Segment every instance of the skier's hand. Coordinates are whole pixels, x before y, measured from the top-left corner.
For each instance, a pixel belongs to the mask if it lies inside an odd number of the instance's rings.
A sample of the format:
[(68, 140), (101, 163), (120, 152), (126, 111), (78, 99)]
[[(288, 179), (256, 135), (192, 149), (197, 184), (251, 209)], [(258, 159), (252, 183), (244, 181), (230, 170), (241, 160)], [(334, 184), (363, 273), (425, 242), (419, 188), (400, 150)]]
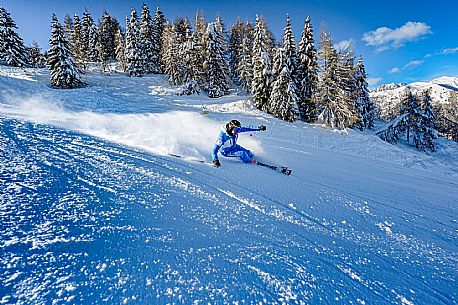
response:
[(221, 165), (219, 161), (220, 160), (213, 160), (213, 166), (218, 167), (222, 166)]
[(262, 131), (266, 131), (266, 126), (265, 125), (261, 125), (260, 127), (259, 125), (259, 130)]

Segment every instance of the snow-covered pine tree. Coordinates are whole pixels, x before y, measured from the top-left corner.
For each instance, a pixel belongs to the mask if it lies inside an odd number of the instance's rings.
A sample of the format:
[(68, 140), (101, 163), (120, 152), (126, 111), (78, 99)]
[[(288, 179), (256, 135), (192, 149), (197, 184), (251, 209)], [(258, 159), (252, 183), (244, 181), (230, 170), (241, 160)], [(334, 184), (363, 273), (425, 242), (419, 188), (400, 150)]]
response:
[(94, 23), (92, 23), (89, 29), (88, 41), (87, 60), (91, 62), (97, 62), (99, 59), (99, 50), (98, 52), (99, 44), (99, 35), (97, 25)]
[(267, 51), (269, 52), (269, 56), (271, 61), (274, 55), (274, 49), (276, 44), (276, 40), (274, 35), (273, 33), (268, 26), (264, 16), (260, 16), (260, 22), (262, 23), (262, 27), (266, 45)]
[(96, 50), (92, 50), (92, 48), (97, 45), (95, 43), (94, 45), (91, 41), (93, 33), (91, 35), (92, 28), (94, 24), (94, 21), (90, 13), (86, 10), (84, 11), (81, 23), (81, 38), (83, 50), (83, 54), (84, 62), (91, 61), (90, 56), (96, 52), (98, 52)]
[(0, 6), (0, 61), (4, 61), (8, 65), (20, 67), (24, 67), (28, 65), (28, 52), (21, 37), (17, 34), (15, 30), (17, 27), (14, 21), (11, 17), (9, 13), (4, 7)]
[(83, 64), (85, 59), (85, 54), (81, 29), (81, 23), (78, 15), (75, 14), (73, 20), (74, 24), (73, 25), (73, 32), (71, 36), (71, 39), (70, 46), (74, 55), (75, 60), (80, 64)]
[(70, 15), (66, 14), (64, 20), (64, 33), (68, 41), (71, 42), (71, 38), (73, 33), (73, 21)]
[(196, 60), (195, 62), (196, 68), (199, 72), (199, 77), (197, 80), (200, 88), (205, 88), (206, 82), (204, 68), (206, 44), (206, 36), (207, 24), (205, 20), (204, 13), (203, 11), (199, 12), (196, 12), (194, 29), (195, 27), (194, 36), (195, 34), (196, 44), (195, 46), (196, 50)]
[(115, 34), (114, 38), (115, 52), (115, 58), (117, 62), (117, 68), (125, 72), (127, 68), (127, 66), (125, 56), (125, 39), (120, 27), (118, 27)]
[(256, 22), (253, 39), (252, 60), (253, 74), (253, 78), (251, 86), (252, 99), (256, 107), (261, 110), (267, 111), (271, 90), (271, 77), (272, 73), (270, 51), (268, 47), (268, 43), (266, 36), (266, 30), (262, 21), (263, 20), (256, 15)]
[(411, 140), (411, 132), (412, 134), (414, 143), (417, 141), (416, 136), (417, 132), (421, 127), (421, 113), (420, 104), (417, 96), (410, 91), (407, 91), (401, 102), (401, 115), (408, 114), (407, 124), (406, 129), (406, 139), (409, 144)]
[(242, 45), (239, 51), (240, 61), (237, 67), (236, 66), (237, 71), (236, 72), (239, 78), (240, 86), (245, 90), (249, 92), (251, 90), (251, 86), (253, 79), (252, 53), (253, 45), (253, 32), (254, 30), (252, 25), (248, 20), (243, 29)]
[(437, 135), (435, 129), (435, 115), (431, 103), (431, 98), (430, 93), (428, 90), (422, 93), (421, 100), (414, 94), (408, 90), (402, 100), (402, 104), (400, 116), (389, 123), (388, 123), (386, 127), (377, 133), (380, 138), (391, 143), (397, 143), (404, 135), (408, 144), (412, 141), (416, 148), (417, 149), (426, 152), (435, 150), (435, 146), (433, 140), (437, 138)]
[(354, 77), (356, 82), (355, 92), (356, 100), (356, 104), (358, 108), (358, 120), (360, 123), (359, 128), (363, 129), (367, 128), (370, 129), (374, 127), (375, 113), (375, 107), (374, 103), (370, 99), (367, 80), (367, 76), (362, 58), (360, 55), (356, 68)]
[(184, 59), (182, 54), (183, 54), (188, 35), (191, 31), (191, 27), (190, 23), (188, 19), (184, 17), (177, 17), (173, 24), (173, 29), (175, 30), (176, 38), (177, 39), (173, 44), (176, 49), (176, 54), (175, 63), (177, 67), (179, 72), (178, 83), (176, 83), (180, 85), (186, 83), (184, 75), (186, 73), (186, 69)]
[(437, 138), (437, 133), (435, 127), (436, 116), (433, 109), (431, 102), (432, 101), (431, 97), (430, 90), (425, 90), (421, 96), (421, 102), (420, 106), (421, 114), (421, 126), (417, 133), (417, 140), (415, 144), (417, 149), (425, 152), (428, 151), (435, 151), (435, 146), (433, 140)]
[(408, 123), (408, 114), (406, 113), (388, 123), (385, 127), (376, 133), (381, 139), (389, 143), (394, 144), (398, 142), (402, 137), (406, 130)]
[(202, 77), (199, 68), (199, 64), (197, 64), (199, 58), (198, 54), (199, 50), (197, 49), (198, 45), (197, 40), (197, 35), (193, 33), (188, 29), (186, 41), (180, 45), (180, 56), (182, 59), (183, 68), (182, 73), (182, 81), (184, 85), (183, 95), (200, 94), (201, 91), (198, 80)]
[(30, 63), (31, 67), (36, 68), (41, 68), (45, 67), (46, 63), (44, 56), (41, 54), (41, 50), (36, 42), (33, 42), (31, 47), (28, 50), (29, 53), (28, 56)]
[(156, 55), (156, 51), (153, 40), (154, 36), (154, 27), (153, 20), (151, 16), (150, 11), (145, 2), (143, 5), (140, 26), (140, 38), (142, 42), (142, 54), (143, 66), (146, 73), (158, 73), (157, 62), (155, 62)]
[(153, 21), (153, 35), (152, 39), (153, 43), (153, 56), (151, 60), (155, 69), (155, 73), (163, 73), (163, 66), (161, 62), (161, 59), (163, 51), (162, 43), (163, 39), (162, 38), (166, 21), (166, 20), (161, 10), (157, 7), (155, 15)]
[(98, 49), (99, 60), (102, 64), (102, 70), (105, 71), (108, 67), (108, 61), (113, 58), (116, 58), (116, 49), (118, 46), (115, 41), (117, 39), (115, 38), (117, 31), (121, 29), (118, 22), (115, 17), (110, 16), (108, 12), (104, 11), (102, 15), (102, 19), (99, 23), (99, 37), (97, 51)]
[(352, 107), (348, 101), (342, 101), (343, 91), (339, 84), (338, 73), (339, 58), (336, 51), (333, 46), (331, 37), (330, 36), (326, 29), (323, 29), (320, 36), (320, 40), (322, 48), (318, 54), (322, 64), (320, 66), (322, 70), (317, 99), (318, 100), (319, 110), (318, 121), (332, 128), (344, 129), (354, 124), (356, 117)]
[(242, 84), (240, 73), (241, 72), (239, 68), (241, 64), (242, 60), (243, 52), (244, 30), (244, 25), (240, 17), (238, 17), (235, 25), (232, 26), (230, 33), (228, 49), (229, 53), (229, 62), (230, 74), (232, 79), (235, 84), (240, 85)]
[(187, 18), (183, 17), (177, 17), (174, 21), (173, 23), (174, 27), (175, 30), (180, 43), (184, 42), (186, 41), (187, 33), (191, 30), (191, 26), (189, 21)]
[(138, 23), (136, 10), (132, 8), (130, 19), (126, 18), (126, 29), (125, 44), (126, 42), (125, 51), (125, 56), (127, 68), (126, 71), (127, 75), (131, 77), (134, 76), (142, 76), (144, 72), (142, 64), (143, 62), (142, 55), (140, 50), (139, 35), (139, 27)]
[(83, 86), (85, 84), (81, 77), (81, 72), (78, 67), (73, 58), (73, 54), (68, 46), (68, 42), (66, 39), (62, 25), (58, 21), (57, 17), (53, 13), (52, 20), (52, 30), (50, 42), (50, 49), (48, 50), (47, 59), (48, 66), (51, 71), (51, 85), (56, 88), (73, 88)]
[(358, 122), (358, 109), (356, 97), (356, 82), (355, 78), (354, 53), (348, 45), (345, 49), (339, 51), (338, 56), (339, 60), (337, 66), (337, 78), (339, 87), (340, 97), (339, 96), (341, 108), (349, 109), (347, 121), (349, 125), (345, 127), (350, 127), (357, 126), (361, 123)]
[(298, 60), (296, 47), (291, 27), (291, 20), (288, 14), (286, 20), (286, 25), (284, 29), (283, 42), (283, 47), (285, 54), (285, 58), (286, 62), (285, 63), (288, 67), (288, 69), (294, 82), (295, 82), (297, 88), (298, 70)]
[(318, 73), (318, 65), (317, 52), (314, 44), (313, 30), (310, 17), (308, 16), (306, 20), (302, 34), (301, 40), (298, 47), (298, 85), (300, 101), (299, 106), (300, 115), (302, 120), (308, 122), (314, 122), (317, 117), (317, 103), (316, 96), (319, 84)]
[(179, 55), (179, 42), (177, 33), (174, 26), (167, 21), (162, 36), (162, 47), (163, 49), (161, 61), (163, 65), (163, 71), (168, 75), (168, 79), (171, 84), (174, 85), (182, 84), (182, 79)]
[(253, 78), (253, 71), (251, 53), (252, 49), (252, 45), (250, 45), (249, 38), (244, 36), (242, 43), (240, 54), (240, 61), (236, 69), (236, 72), (238, 76), (240, 86), (246, 91), (250, 91)]
[(283, 120), (291, 122), (295, 121), (299, 116), (299, 111), (298, 106), (299, 98), (296, 93), (297, 91), (296, 84), (293, 78), (293, 74), (290, 70), (290, 65), (288, 65), (288, 57), (289, 55), (284, 48), (278, 47), (275, 52), (273, 73), (276, 77), (273, 83), (270, 98), (268, 105), (268, 112)]
[(458, 92), (454, 91), (451, 91), (447, 100), (447, 103), (436, 104), (434, 109), (436, 114), (436, 127), (438, 132), (444, 137), (451, 140), (458, 142)]
[(228, 91), (229, 73), (225, 55), (226, 49), (226, 42), (224, 41), (224, 37), (220, 27), (217, 22), (208, 24), (206, 34), (205, 62), (204, 63), (205, 70), (204, 70), (206, 82), (204, 87), (208, 94), (208, 96), (214, 98), (224, 96)]

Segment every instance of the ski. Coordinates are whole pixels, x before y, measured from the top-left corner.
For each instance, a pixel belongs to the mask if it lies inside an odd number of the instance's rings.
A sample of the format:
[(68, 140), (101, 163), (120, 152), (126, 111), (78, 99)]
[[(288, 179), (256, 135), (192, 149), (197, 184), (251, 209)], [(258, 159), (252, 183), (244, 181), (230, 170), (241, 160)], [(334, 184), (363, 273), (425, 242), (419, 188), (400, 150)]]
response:
[(173, 157), (183, 159), (187, 161), (203, 163), (204, 164), (213, 165), (202, 160), (196, 159), (189, 159), (183, 156), (175, 154), (169, 153), (168, 155)]
[(266, 167), (281, 173), (289, 176), (290, 175), (291, 175), (292, 170), (287, 168), (287, 167), (282, 166), (278, 166), (266, 164), (258, 161), (256, 164), (262, 166)]
[[(269, 168), (278, 172), (289, 176), (290, 175), (291, 175), (292, 170), (284, 166), (278, 166), (266, 164), (258, 161), (254, 164)], [(205, 162), (206, 161), (195, 159), (187, 159), (184, 157), (180, 155), (169, 153), (168, 155), (172, 157), (178, 158), (193, 162), (197, 162), (210, 165), (214, 166), (213, 165), (213, 164)]]

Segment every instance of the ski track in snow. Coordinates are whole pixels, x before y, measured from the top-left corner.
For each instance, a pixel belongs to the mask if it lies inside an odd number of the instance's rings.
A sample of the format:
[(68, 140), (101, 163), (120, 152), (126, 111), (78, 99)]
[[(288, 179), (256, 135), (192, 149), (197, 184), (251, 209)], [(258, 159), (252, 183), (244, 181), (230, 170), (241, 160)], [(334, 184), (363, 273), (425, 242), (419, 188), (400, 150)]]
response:
[[(156, 109), (146, 97), (160, 93), (161, 102), (173, 112), (193, 105), (192, 98), (170, 96), (161, 78), (132, 79), (118, 76), (104, 84), (104, 78), (92, 75), (92, 87), (61, 93), (74, 97), (81, 95), (81, 101), (73, 106), (73, 123), (68, 125), (69, 110), (58, 108), (51, 123), (45, 116), (34, 122), (34, 116), (0, 100), (0, 220), (0, 304), (113, 304), (338, 304), (453, 304), (458, 302), (457, 282), (457, 224), (456, 216), (457, 180), (411, 168), (397, 168), (395, 157), (391, 163), (376, 161), (369, 155), (338, 154), (340, 135), (331, 136), (327, 143), (321, 135), (330, 132), (319, 128), (306, 134), (300, 128), (284, 129), (284, 123), (265, 117), (260, 118), (242, 101), (241, 116), (247, 108), (245, 121), (258, 120), (272, 124), (272, 139), (261, 133), (244, 140), (255, 146), (260, 141), (265, 152), (259, 158), (279, 163), (288, 161), (294, 172), (290, 178), (267, 169), (224, 159), (221, 169), (155, 153), (154, 146), (150, 149), (121, 137), (112, 142), (112, 131), (108, 128), (99, 138), (92, 136), (99, 130), (72, 124), (88, 110), (91, 95), (96, 95), (108, 104), (113, 96), (129, 100), (126, 111)], [(2, 79), (3, 98), (12, 96), (11, 83), (30, 93), (41, 83), (39, 74), (36, 82)], [(223, 110), (224, 114), (213, 114), (213, 120), (223, 121), (228, 119), (238, 97), (230, 96), (219, 105), (210, 100), (212, 111)], [(126, 126), (118, 132), (127, 132), (145, 117), (143, 113), (122, 121)], [(112, 90), (119, 80), (129, 82), (132, 91)], [(141, 88), (148, 88), (148, 82), (157, 82), (144, 92), (144, 101), (133, 93)], [(191, 157), (202, 158), (204, 149), (197, 148)], [(305, 137), (303, 148), (293, 144), (298, 138)], [(99, 112), (97, 118), (114, 118)], [(420, 192), (423, 186), (431, 186), (429, 192)]]

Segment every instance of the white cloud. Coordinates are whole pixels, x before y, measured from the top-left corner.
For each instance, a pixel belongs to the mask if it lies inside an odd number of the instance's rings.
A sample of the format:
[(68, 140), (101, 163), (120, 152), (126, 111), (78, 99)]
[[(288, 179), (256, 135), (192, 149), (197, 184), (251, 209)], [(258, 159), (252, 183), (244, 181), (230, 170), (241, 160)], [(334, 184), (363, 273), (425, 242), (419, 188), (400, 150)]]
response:
[(424, 60), (414, 60), (412, 61), (411, 61), (402, 67), (403, 68), (394, 67), (387, 73), (391, 73), (390, 74), (398, 73), (404, 70), (413, 68), (424, 63)]
[(355, 40), (353, 39), (347, 39), (349, 40), (344, 40), (334, 45), (335, 49), (339, 51), (340, 50), (345, 50), (346, 48), (350, 48), (354, 46), (355, 44)]
[(447, 55), (454, 54), (458, 53), (458, 47), (454, 48), (446, 48), (441, 50), (434, 53), (430, 53), (425, 55), (425, 58), (429, 58), (433, 56), (442, 55)]
[(447, 48), (442, 51), (441, 54), (453, 54), (458, 53), (458, 47), (454, 48)]
[(369, 86), (373, 86), (379, 83), (384, 79), (382, 78), (368, 78), (367, 81)]
[(423, 22), (412, 22), (410, 21), (405, 24), (399, 28), (393, 29), (386, 27), (381, 27), (373, 31), (368, 32), (363, 34), (362, 40), (369, 46), (375, 46), (378, 52), (389, 49), (395, 49), (404, 46), (405, 42), (415, 41), (422, 38), (428, 34), (432, 33), (430, 26)]
[(412, 61), (411, 61), (405, 65), (402, 69), (403, 70), (416, 67), (417, 66), (422, 64), (423, 62), (424, 64), (424, 60), (414, 60)]

